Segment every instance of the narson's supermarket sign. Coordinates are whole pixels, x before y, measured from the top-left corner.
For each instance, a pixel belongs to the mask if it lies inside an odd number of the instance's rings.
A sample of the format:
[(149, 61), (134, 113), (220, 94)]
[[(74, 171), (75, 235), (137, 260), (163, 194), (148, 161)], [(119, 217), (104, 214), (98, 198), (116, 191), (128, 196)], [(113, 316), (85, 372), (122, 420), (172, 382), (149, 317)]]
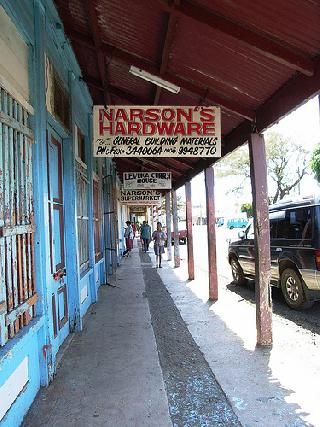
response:
[(221, 117), (220, 108), (212, 106), (199, 106), (195, 107), (181, 106), (112, 106), (108, 107), (100, 106), (94, 106), (93, 115), (93, 125), (94, 139), (93, 144), (94, 156), (99, 157), (221, 157)]
[(156, 205), (161, 206), (161, 192), (156, 190), (121, 190), (120, 198), (121, 204), (148, 205)]

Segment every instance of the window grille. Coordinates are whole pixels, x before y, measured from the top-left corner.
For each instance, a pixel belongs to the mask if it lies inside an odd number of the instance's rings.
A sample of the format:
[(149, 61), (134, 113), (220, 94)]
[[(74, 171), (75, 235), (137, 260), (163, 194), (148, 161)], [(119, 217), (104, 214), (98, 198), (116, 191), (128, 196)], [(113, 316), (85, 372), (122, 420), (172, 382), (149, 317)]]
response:
[(0, 87), (0, 346), (4, 345), (8, 340), (16, 335), (35, 315), (35, 304), (37, 300), (37, 295), (35, 289), (34, 259), (34, 235), (32, 170), (32, 152), (33, 134), (29, 124), (29, 114), (4, 88)]
[(88, 188), (89, 190), (87, 175), (87, 170), (78, 162), (76, 162), (77, 168), (77, 216), (78, 238), (78, 245), (79, 259), (80, 273), (85, 272), (89, 267), (89, 252), (88, 229)]

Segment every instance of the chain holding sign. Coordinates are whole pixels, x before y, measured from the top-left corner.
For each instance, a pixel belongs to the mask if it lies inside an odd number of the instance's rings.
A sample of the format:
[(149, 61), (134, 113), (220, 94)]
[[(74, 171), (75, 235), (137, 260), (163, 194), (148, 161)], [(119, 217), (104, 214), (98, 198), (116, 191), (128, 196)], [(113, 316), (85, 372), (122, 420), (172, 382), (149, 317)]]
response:
[(172, 189), (172, 181), (171, 172), (124, 172), (123, 175), (123, 187), (125, 190), (138, 189)]
[(209, 106), (198, 106), (194, 107), (180, 106), (112, 106), (108, 107), (100, 106), (94, 106), (93, 113), (93, 132), (94, 136), (93, 147), (93, 153), (95, 157), (221, 157), (221, 112), (219, 107)]
[(161, 206), (161, 192), (156, 190), (121, 190), (120, 201), (123, 204), (146, 205), (144, 206)]

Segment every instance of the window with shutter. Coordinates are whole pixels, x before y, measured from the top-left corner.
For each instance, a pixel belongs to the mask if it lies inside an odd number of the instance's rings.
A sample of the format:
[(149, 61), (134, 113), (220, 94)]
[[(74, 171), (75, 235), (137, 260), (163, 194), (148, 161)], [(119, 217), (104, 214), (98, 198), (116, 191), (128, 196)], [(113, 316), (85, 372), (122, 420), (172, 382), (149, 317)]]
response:
[(37, 295), (35, 289), (34, 260), (34, 235), (32, 169), (32, 152), (33, 134), (29, 124), (29, 114), (16, 99), (11, 96), (4, 88), (0, 87), (0, 346), (4, 345), (8, 340), (16, 335), (35, 315), (35, 304), (37, 300)]

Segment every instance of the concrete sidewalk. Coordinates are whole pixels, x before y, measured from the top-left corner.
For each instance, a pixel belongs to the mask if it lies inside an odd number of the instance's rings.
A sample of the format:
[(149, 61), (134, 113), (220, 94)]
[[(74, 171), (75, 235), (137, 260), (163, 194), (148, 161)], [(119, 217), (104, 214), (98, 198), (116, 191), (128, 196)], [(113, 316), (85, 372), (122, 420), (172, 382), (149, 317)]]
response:
[(42, 389), (25, 420), (23, 426), (34, 427), (42, 426), (53, 427), (76, 426), (80, 427), (103, 426), (172, 426), (168, 410), (168, 403), (157, 352), (155, 339), (152, 328), (148, 302), (144, 295), (145, 287), (137, 248), (132, 256), (123, 260), (123, 265), (119, 268), (116, 280), (112, 282), (115, 287), (104, 286), (100, 288), (99, 302), (90, 308), (86, 317), (83, 333), (75, 335), (61, 362), (61, 365), (53, 382), (48, 389)]
[(51, 426), (108, 426), (131, 427), (150, 426), (164, 427), (172, 425), (177, 426), (241, 426), (229, 402), (214, 376), (208, 364), (194, 341), (157, 272), (148, 254), (141, 254), (136, 248), (130, 257), (124, 259), (112, 288), (106, 286), (101, 288), (99, 302), (89, 311), (82, 334), (75, 336), (63, 357), (55, 379), (48, 389), (41, 390), (24, 423), (24, 427)]
[(205, 271), (196, 271), (196, 280), (187, 282), (187, 263), (185, 258), (178, 269), (173, 269), (173, 263), (159, 273), (187, 326), (232, 405), (234, 410), (243, 426), (281, 427), (304, 426), (320, 426), (320, 359), (319, 355), (320, 341), (319, 335), (280, 315), (273, 314), (273, 349), (256, 347), (255, 304), (243, 298), (237, 292), (230, 292), (230, 273), (226, 271), (223, 263), (218, 267), (219, 279), (219, 300), (215, 303), (208, 302), (208, 277)]
[(207, 277), (197, 272), (197, 281), (186, 282), (186, 263), (179, 270), (164, 262), (162, 269), (155, 269), (154, 254), (141, 254), (136, 248), (130, 257), (123, 260), (114, 283), (117, 287), (101, 287), (99, 301), (88, 313), (83, 333), (75, 336), (63, 359), (55, 379), (48, 389), (42, 389), (25, 422), (24, 427), (50, 426), (159, 426), (258, 426), (267, 427), (320, 426), (319, 393), (319, 338), (300, 332), (296, 326), (274, 316), (275, 343), (272, 350), (255, 348), (255, 311), (253, 306), (229, 291), (223, 291), (216, 304), (207, 303)]

